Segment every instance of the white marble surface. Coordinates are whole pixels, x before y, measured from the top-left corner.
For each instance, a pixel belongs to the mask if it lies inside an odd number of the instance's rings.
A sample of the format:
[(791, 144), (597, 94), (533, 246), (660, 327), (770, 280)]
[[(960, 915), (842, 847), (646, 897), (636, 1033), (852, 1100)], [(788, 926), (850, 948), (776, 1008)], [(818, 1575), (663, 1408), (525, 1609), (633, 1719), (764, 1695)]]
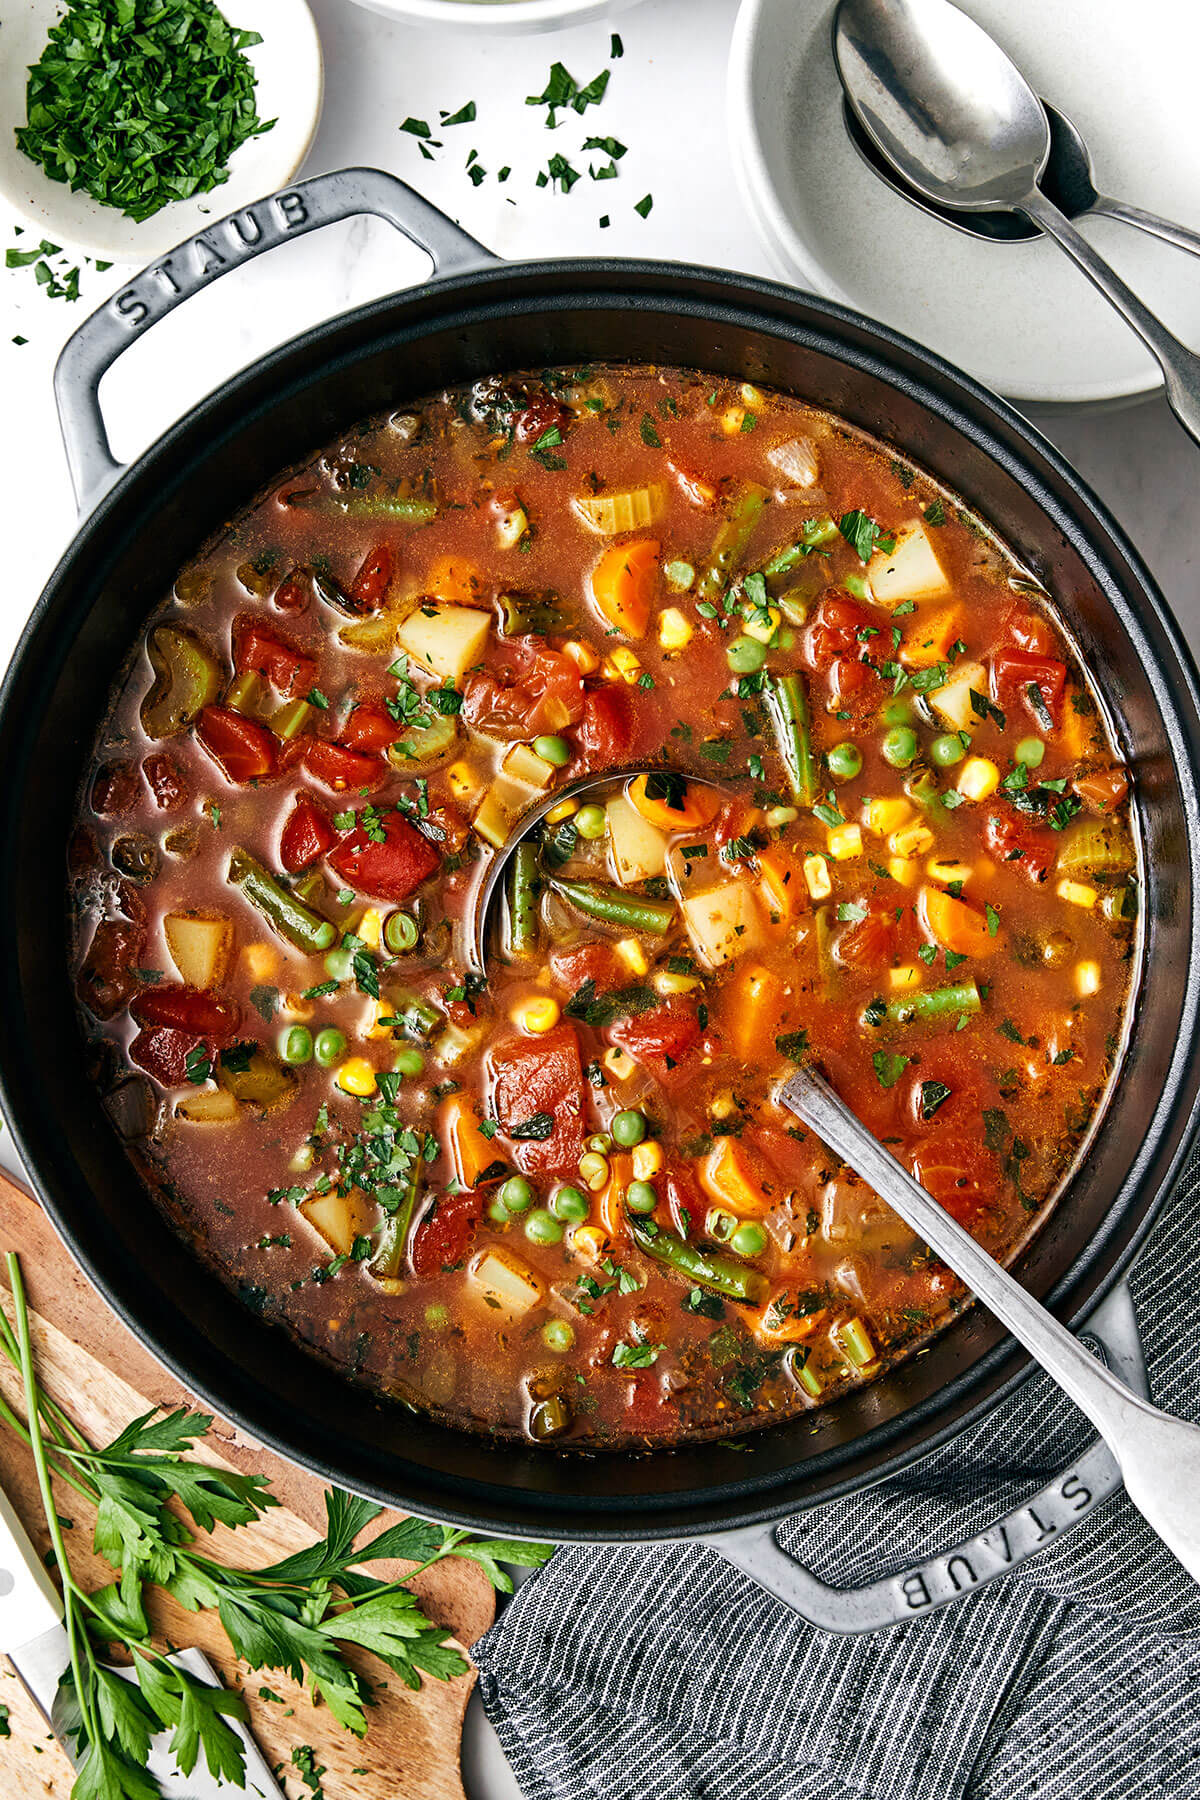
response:
[[(615, 18), (625, 56), (610, 64), (608, 22), (539, 37), (447, 37), (390, 23), (343, 0), (312, 0), (327, 59), (327, 105), (305, 174), (360, 162), (400, 173), (505, 257), (600, 253), (676, 258), (770, 274), (770, 267), (738, 200), (724, 132), (723, 84), (733, 0), (657, 0)], [(332, 227), (225, 279), (141, 340), (105, 381), (102, 396), (116, 452), (132, 457), (185, 408), (238, 367), (320, 318), (425, 276), (426, 260), (388, 227), (372, 220)], [(129, 274), (116, 268), (106, 275), (87, 270), (79, 306), (48, 300), (26, 270), (0, 274), (0, 514), (4, 552), (0, 587), (0, 663), (7, 659), (38, 590), (72, 535), (74, 514), (51, 396), (53, 361), (74, 324)], [(1038, 420), (1100, 492), (1145, 555), (1195, 645), (1200, 645), (1200, 518), (1195, 499), (1200, 453), (1177, 429), (1161, 400), (1130, 411)], [(609, 66), (613, 75), (603, 104), (551, 134), (524, 96), (540, 91), (556, 58), (583, 82)], [(568, 196), (534, 186), (535, 171), (558, 149), (583, 170), (582, 138), (615, 133), (629, 148), (614, 182), (581, 181)], [(472, 1800), (507, 1800), (518, 1792), (475, 1705), (468, 1734), (467, 1766)], [(431, 164), (398, 126), (408, 114), (435, 120), (473, 98), (478, 120), (442, 133), (446, 147)], [(476, 189), (464, 174), (471, 148), (490, 174)], [(18, 219), (0, 209), (0, 241), (9, 246)], [(649, 191), (655, 206), (644, 222), (632, 206)], [(0, 1162), (13, 1167), (11, 1146), (0, 1137)], [(513, 172), (504, 186), (491, 177), (506, 162)]]

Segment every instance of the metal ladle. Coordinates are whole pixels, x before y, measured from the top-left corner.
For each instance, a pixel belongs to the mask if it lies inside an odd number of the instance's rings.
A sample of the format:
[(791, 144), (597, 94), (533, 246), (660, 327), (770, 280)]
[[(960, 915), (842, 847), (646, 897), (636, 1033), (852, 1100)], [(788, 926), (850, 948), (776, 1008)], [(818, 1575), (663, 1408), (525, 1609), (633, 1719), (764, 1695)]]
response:
[(1057, 243), (1119, 312), (1152, 352), (1162, 369), (1168, 403), (1193, 440), (1200, 442), (1200, 358), (1167, 329), (1051, 201), (1040, 185), (1050, 153), (1050, 129), (1042, 103), (1011, 59), (990, 36), (948, 0), (839, 0), (834, 23), (834, 52), (839, 74), (857, 119), (877, 149), (922, 197), (954, 212), (1023, 213)]
[[(1200, 255), (1200, 234), (1163, 217), (1101, 193), (1096, 189), (1093, 166), (1087, 144), (1071, 119), (1043, 98), (1042, 102), (1050, 132), (1050, 154), (1040, 182), (1041, 190), (1069, 220), (1105, 216), (1149, 233), (1193, 255)], [(860, 157), (876, 175), (909, 204), (965, 234), (992, 241), (1035, 241), (1041, 234), (1040, 228), (1018, 213), (1002, 211), (949, 210), (930, 201), (904, 180), (878, 149), (859, 122), (848, 99), (843, 97), (843, 118), (848, 137)]]

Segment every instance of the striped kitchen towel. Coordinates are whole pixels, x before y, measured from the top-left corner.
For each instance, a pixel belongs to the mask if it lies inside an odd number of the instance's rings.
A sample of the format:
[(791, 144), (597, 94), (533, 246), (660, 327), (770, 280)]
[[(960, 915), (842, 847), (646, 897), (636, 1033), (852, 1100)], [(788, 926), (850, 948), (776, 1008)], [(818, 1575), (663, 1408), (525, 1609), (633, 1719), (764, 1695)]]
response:
[[(812, 1628), (706, 1547), (565, 1548), (522, 1589), (475, 1651), (484, 1704), (528, 1800), (960, 1800), (1200, 1800), (1200, 1592), (1120, 1493), (1023, 1568), (941, 1611), (862, 1638), (836, 1637)], [(887, 1484), (804, 1514), (780, 1527), (779, 1541), (831, 1584), (850, 1586), (904, 1566), (979, 1530), (1079, 1455), (1093, 1434), (1048, 1380), (1037, 1375), (980, 1425)], [(1190, 1165), (1133, 1273), (1132, 1285), (1157, 1400), (1183, 1417), (1200, 1417), (1200, 1318), (1194, 1266), (1200, 1235), (1200, 1162)]]

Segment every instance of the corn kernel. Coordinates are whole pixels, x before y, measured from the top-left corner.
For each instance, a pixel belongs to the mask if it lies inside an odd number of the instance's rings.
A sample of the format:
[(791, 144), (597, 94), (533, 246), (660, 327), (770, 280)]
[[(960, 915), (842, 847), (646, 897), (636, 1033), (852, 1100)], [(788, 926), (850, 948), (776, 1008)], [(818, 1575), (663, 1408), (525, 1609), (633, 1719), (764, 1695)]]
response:
[(598, 1152), (587, 1152), (580, 1160), (578, 1166), (579, 1174), (591, 1192), (599, 1192), (607, 1185), (610, 1175), (609, 1165), (605, 1156)]
[(931, 849), (934, 841), (934, 835), (931, 829), (921, 821), (915, 821), (893, 832), (888, 839), (888, 847), (893, 856), (907, 860), (921, 856)]
[(892, 879), (905, 886), (915, 885), (920, 877), (920, 870), (916, 860), (902, 857), (890, 857), (886, 866)]
[(379, 909), (375, 907), (369, 907), (364, 911), (355, 928), (356, 934), (369, 949), (378, 949), (381, 940), (383, 917)]
[(675, 607), (668, 607), (660, 613), (658, 627), (659, 646), (664, 652), (681, 651), (687, 647), (693, 635), (692, 623), (680, 609)]
[(740, 397), (747, 408), (759, 408), (765, 404), (765, 397), (762, 392), (750, 383), (742, 383), (740, 390)]
[(827, 899), (833, 890), (827, 862), (824, 856), (817, 853), (809, 853), (804, 857), (803, 864), (804, 877), (811, 896), (814, 900)]
[(447, 778), (453, 796), (459, 800), (467, 800), (475, 793), (479, 785), (475, 773), (469, 764), (460, 761), (451, 765), (447, 772)]
[(395, 1010), (391, 1002), (384, 999), (377, 999), (371, 1001), (363, 1034), (370, 1040), (390, 1040), (392, 1036), (392, 1028), (396, 1021)]
[(1099, 963), (1094, 961), (1081, 961), (1075, 967), (1075, 985), (1077, 994), (1083, 998), (1092, 996), (1099, 991), (1101, 984), (1101, 972)]
[(906, 798), (897, 796), (868, 800), (863, 809), (863, 822), (868, 830), (879, 836), (886, 836), (909, 822), (914, 817), (914, 809)]
[(1082, 908), (1094, 908), (1098, 897), (1097, 889), (1089, 884), (1065, 878), (1058, 882), (1056, 890), (1059, 898), (1066, 902)]
[(517, 1027), (535, 1035), (546, 1034), (559, 1022), (560, 1008), (558, 1002), (551, 997), (538, 995), (520, 1002), (512, 1009), (510, 1017)]
[(969, 757), (963, 766), (956, 785), (959, 793), (969, 800), (982, 800), (990, 796), (999, 786), (1000, 772), (996, 764), (989, 759), (981, 757)]
[(640, 1180), (649, 1180), (662, 1171), (664, 1164), (664, 1156), (661, 1144), (653, 1139), (636, 1145), (632, 1152), (632, 1167), (634, 1178)]
[(403, 1278), (395, 1277), (375, 1277), (375, 1284), (383, 1294), (394, 1297), (401, 1295), (407, 1291), (408, 1284)]
[(564, 651), (576, 665), (582, 675), (592, 674), (599, 667), (600, 659), (590, 646), (580, 641), (568, 641), (563, 647)]
[(777, 607), (767, 607), (765, 619), (761, 608), (752, 608), (746, 617), (742, 628), (745, 635), (765, 645), (770, 644), (781, 622), (781, 614)]
[(545, 817), (545, 824), (554, 825), (561, 822), (570, 817), (578, 810), (578, 802), (569, 798), (561, 802), (547, 813)]
[(497, 537), (501, 549), (511, 549), (516, 547), (528, 528), (528, 518), (523, 507), (516, 505), (500, 517), (497, 523)]
[(781, 829), (788, 824), (796, 821), (800, 815), (797, 808), (793, 806), (774, 806), (765, 813), (765, 822), (768, 828), (775, 830)]
[(829, 828), (827, 836), (827, 844), (830, 855), (836, 860), (847, 860), (863, 855), (863, 844), (861, 828), (857, 823), (852, 822)]
[(614, 1045), (606, 1051), (601, 1059), (602, 1066), (605, 1072), (618, 1082), (628, 1081), (638, 1067), (632, 1058), (626, 1051)]
[(599, 1262), (608, 1252), (610, 1246), (608, 1236), (600, 1227), (592, 1225), (579, 1225), (573, 1229), (570, 1240), (572, 1249), (591, 1262)]
[(889, 984), (894, 992), (907, 992), (920, 987), (922, 978), (920, 969), (915, 963), (893, 967), (889, 971)]
[(256, 942), (248, 945), (242, 950), (242, 957), (252, 982), (256, 985), (270, 984), (281, 967), (282, 959), (280, 953), (273, 945), (263, 942)]
[(710, 1114), (716, 1119), (724, 1119), (732, 1115), (736, 1108), (737, 1103), (732, 1090), (726, 1089), (714, 1096), (709, 1107)]
[(653, 979), (653, 987), (658, 994), (664, 997), (691, 992), (702, 984), (697, 976), (665, 970), (657, 971)]
[(743, 429), (746, 412), (745, 408), (739, 407), (730, 407), (721, 416), (722, 431), (731, 436), (738, 435)]
[(974, 872), (971, 866), (951, 858), (941, 857), (932, 857), (926, 865), (926, 871), (930, 878), (942, 885), (960, 884), (965, 885), (971, 878)]
[(376, 1076), (374, 1068), (364, 1057), (352, 1057), (342, 1064), (337, 1073), (337, 1084), (346, 1092), (361, 1098), (368, 1097), (376, 1091)]
[(630, 973), (637, 976), (644, 976), (648, 970), (648, 963), (642, 946), (636, 938), (628, 938), (619, 941), (615, 947), (616, 953)]
[(613, 650), (601, 666), (601, 674), (604, 679), (611, 681), (622, 681), (630, 685), (636, 682), (641, 671), (641, 663), (635, 652), (629, 646), (620, 646)]

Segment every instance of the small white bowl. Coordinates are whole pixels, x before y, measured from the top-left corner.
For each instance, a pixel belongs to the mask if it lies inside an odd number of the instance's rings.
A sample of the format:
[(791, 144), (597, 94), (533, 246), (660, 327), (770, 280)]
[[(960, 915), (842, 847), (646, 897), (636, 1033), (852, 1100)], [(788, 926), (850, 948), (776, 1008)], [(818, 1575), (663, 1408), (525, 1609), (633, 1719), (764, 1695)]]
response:
[[(831, 43), (832, 0), (743, 0), (734, 31), (728, 78), (728, 116), (734, 163), (748, 210), (783, 274), (906, 333), (1015, 400), (1050, 405), (1108, 404), (1145, 397), (1162, 387), (1158, 366), (1130, 329), (1055, 246), (1044, 240), (1006, 244), (975, 240), (900, 198), (863, 161), (847, 136)], [(1034, 86), (1077, 124), (1093, 156), (1098, 189), (1200, 229), (1200, 153), (1192, 127), (1194, 71), (1200, 58), (1200, 5), (1171, 0), (1015, 0), (957, 0), (1017, 60)], [(1141, 296), (1187, 343), (1200, 348), (1200, 265), (1188, 254), (1114, 221), (1096, 219), (1081, 228)]]
[(261, 33), (262, 43), (245, 52), (255, 71), (257, 116), (277, 120), (271, 130), (242, 144), (230, 159), (228, 180), (205, 194), (171, 203), (140, 224), (83, 192), (54, 181), (16, 146), (14, 130), (25, 123), (27, 70), (42, 55), (50, 28), (62, 14), (58, 0), (0, 0), (0, 193), (26, 216), (32, 230), (51, 240), (106, 261), (143, 263), (170, 249), (211, 221), (287, 184), (307, 155), (320, 117), (323, 95), (323, 65), (319, 37), (305, 0), (222, 0), (221, 9), (232, 26)]
[(355, 0), (356, 4), (381, 15), (415, 24), (442, 28), (502, 32), (539, 32), (578, 24), (640, 4), (642, 0)]

